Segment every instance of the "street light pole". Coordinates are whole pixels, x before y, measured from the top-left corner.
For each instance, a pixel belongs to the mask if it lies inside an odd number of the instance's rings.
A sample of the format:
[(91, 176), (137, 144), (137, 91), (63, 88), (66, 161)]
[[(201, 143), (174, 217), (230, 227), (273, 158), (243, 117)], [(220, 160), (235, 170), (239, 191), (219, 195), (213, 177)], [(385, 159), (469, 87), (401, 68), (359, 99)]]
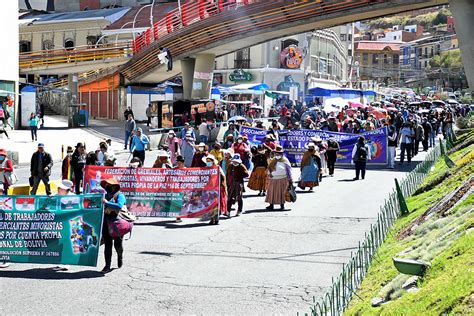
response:
[[(152, 6), (152, 4), (147, 4), (149, 5), (146, 5), (140, 8), (136, 14), (135, 15), (133, 21), (132, 28), (135, 29), (135, 27), (136, 19), (140, 12), (144, 9), (148, 7)], [(134, 32), (133, 35), (134, 41), (136, 37)]]
[(153, 0), (151, 5), (150, 12), (150, 23), (152, 29), (153, 27), (154, 22), (153, 17), (153, 10), (155, 2), (155, 0)]

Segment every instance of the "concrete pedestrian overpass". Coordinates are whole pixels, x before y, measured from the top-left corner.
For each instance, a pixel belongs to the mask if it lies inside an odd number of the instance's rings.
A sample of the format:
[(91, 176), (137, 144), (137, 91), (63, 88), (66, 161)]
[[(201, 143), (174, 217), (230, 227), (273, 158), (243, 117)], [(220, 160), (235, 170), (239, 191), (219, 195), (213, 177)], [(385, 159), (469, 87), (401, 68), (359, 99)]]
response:
[[(375, 18), (428, 7), (449, 4), (454, 16), (465, 68), (470, 85), (474, 88), (474, 39), (469, 33), (474, 27), (474, 1), (466, 0), (312, 0), (218, 0), (213, 2), (204, 0), (183, 1), (182, 7), (169, 12), (165, 17), (135, 39), (128, 51), (121, 51), (112, 59), (105, 54), (102, 63), (105, 67), (106, 62), (121, 65), (118, 70), (124, 77), (128, 83), (154, 83), (164, 81), (182, 72), (185, 98), (209, 98), (215, 58), (238, 50), (274, 39), (355, 21)], [(40, 73), (57, 68), (70, 74), (101, 63), (100, 57), (95, 59), (84, 67), (86, 62), (77, 61), (67, 67), (36, 64), (28, 64), (28, 58), (20, 57), (23, 62), (20, 71), (26, 73)], [(160, 48), (167, 48), (172, 55), (174, 63), (173, 71), (168, 71), (159, 59)], [(92, 48), (82, 53), (89, 54), (99, 48)]]

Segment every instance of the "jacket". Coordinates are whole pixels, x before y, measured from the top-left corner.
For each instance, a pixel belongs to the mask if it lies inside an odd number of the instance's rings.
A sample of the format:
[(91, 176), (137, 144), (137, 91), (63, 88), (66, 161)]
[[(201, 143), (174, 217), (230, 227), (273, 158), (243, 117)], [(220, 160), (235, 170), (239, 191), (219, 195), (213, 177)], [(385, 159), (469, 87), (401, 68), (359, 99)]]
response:
[(37, 151), (37, 152), (33, 153), (31, 160), (30, 167), (30, 171), (32, 176), (39, 176), (40, 174), (38, 171), (38, 167), (40, 159), (42, 159), (42, 163), (43, 169), (47, 167), (49, 167), (47, 171), (42, 173), (42, 175), (46, 176), (50, 176), (51, 174), (51, 170), (53, 165), (53, 161), (51, 156), (49, 153), (45, 152), (41, 153)]

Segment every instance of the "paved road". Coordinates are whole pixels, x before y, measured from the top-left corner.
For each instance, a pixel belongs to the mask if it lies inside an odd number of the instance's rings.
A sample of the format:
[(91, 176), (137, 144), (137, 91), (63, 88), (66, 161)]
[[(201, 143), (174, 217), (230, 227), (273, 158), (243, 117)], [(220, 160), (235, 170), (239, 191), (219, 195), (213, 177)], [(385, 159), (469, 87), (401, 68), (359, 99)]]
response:
[(393, 177), (403, 177), (404, 171), (370, 170), (365, 181), (352, 182), (353, 170), (337, 169), (335, 178), (325, 178), (315, 193), (301, 193), (289, 211), (265, 211), (264, 197), (256, 197), (254, 192), (246, 192), (244, 204), (245, 213), (240, 217), (221, 221), (220, 225), (214, 226), (186, 219), (180, 224), (164, 219), (141, 219), (136, 225), (131, 239), (125, 242), (124, 267), (105, 276), (98, 272), (104, 265), (102, 255), (97, 268), (73, 267), (67, 272), (52, 272), (51, 266), (18, 264), (0, 270), (0, 294), (2, 298), (0, 314), (26, 313), (71, 314), (97, 313), (104, 314), (120, 313), (219, 314), (294, 314), (298, 312), (307, 312), (314, 296), (320, 297), (331, 283), (331, 278), (339, 274), (343, 265), (376, 218), (379, 207), (393, 186)]
[[(337, 169), (335, 178), (325, 178), (314, 193), (301, 193), (289, 211), (265, 211), (264, 197), (258, 197), (251, 190), (245, 194), (244, 213), (241, 217), (224, 220), (216, 227), (193, 220), (185, 220), (180, 225), (171, 220), (154, 218), (142, 219), (136, 224), (131, 240), (125, 242), (124, 267), (105, 276), (98, 272), (104, 265), (102, 255), (97, 268), (73, 267), (68, 272), (53, 272), (51, 266), (16, 264), (7, 269), (0, 269), (0, 314), (18, 314), (34, 312), (38, 314), (118, 313), (221, 314), (291, 314), (308, 311), (314, 296), (320, 297), (331, 283), (331, 278), (339, 274), (343, 265), (376, 218), (379, 207), (392, 188), (394, 177), (402, 177), (407, 170), (369, 170), (365, 181), (352, 182), (353, 169)], [(47, 143), (56, 147), (62, 142), (73, 143), (78, 139), (86, 139), (90, 143), (98, 142), (105, 134), (120, 137), (119, 122), (110, 128), (97, 122), (93, 130), (46, 130), (43, 134)], [(9, 144), (29, 154), (22, 145), (21, 139), (27, 131), (20, 131)], [(25, 182), (29, 174), (28, 167), (20, 167), (16, 172)], [(128, 153), (118, 153), (119, 164), (123, 164), (128, 157)], [(150, 167), (156, 154), (149, 151), (146, 165)], [(53, 179), (59, 178), (59, 162), (53, 168)], [(116, 151), (123, 145), (116, 142)], [(56, 159), (60, 158), (55, 150)], [(417, 158), (422, 159), (422, 153)]]

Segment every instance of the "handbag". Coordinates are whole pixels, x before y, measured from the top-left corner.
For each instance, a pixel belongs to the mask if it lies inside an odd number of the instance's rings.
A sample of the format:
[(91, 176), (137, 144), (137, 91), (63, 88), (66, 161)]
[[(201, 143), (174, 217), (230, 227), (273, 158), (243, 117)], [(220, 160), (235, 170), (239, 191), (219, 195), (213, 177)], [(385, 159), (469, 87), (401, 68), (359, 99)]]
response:
[(118, 216), (116, 218), (108, 219), (107, 220), (107, 226), (109, 234), (111, 237), (116, 238), (122, 237), (128, 233), (131, 233), (133, 226), (133, 222), (130, 222)]
[(296, 191), (294, 186), (292, 182), (289, 182), (289, 184), (287, 190), (285, 194), (285, 200), (288, 202), (294, 203), (297, 199)]
[(8, 184), (11, 185), (13, 185), (17, 183), (18, 182), (18, 178), (15, 172), (5, 172), (4, 175)]

